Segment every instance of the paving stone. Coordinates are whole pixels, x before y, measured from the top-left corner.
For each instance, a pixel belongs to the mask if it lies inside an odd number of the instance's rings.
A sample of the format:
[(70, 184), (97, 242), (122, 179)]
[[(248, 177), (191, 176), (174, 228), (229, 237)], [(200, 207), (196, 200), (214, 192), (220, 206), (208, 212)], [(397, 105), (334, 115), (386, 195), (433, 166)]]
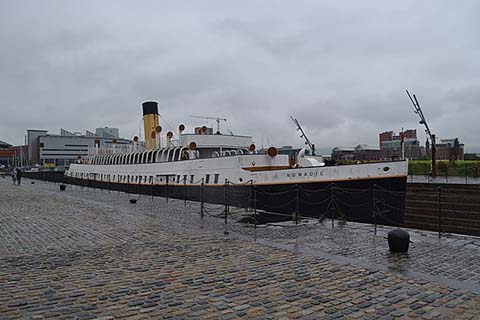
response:
[[(0, 179), (0, 306), (0, 313), (8, 318), (66, 318), (143, 319), (228, 318), (275, 319), (281, 317), (314, 318), (405, 318), (412, 315), (430, 318), (461, 316), (465, 319), (479, 314), (480, 302), (478, 294), (465, 289), (460, 290), (424, 279), (376, 268), (380, 265), (392, 267), (401, 266), (404, 270), (448, 277), (469, 284), (480, 284), (478, 265), (480, 247), (463, 244), (423, 240), (414, 243), (408, 255), (390, 256), (385, 247), (373, 245), (374, 234), (365, 226), (347, 224), (344, 229), (331, 229), (320, 224), (283, 228), (258, 227), (255, 235), (264, 242), (255, 242), (252, 229), (231, 222), (226, 227), (222, 220), (211, 216), (199, 217), (198, 203), (190, 202), (185, 207), (182, 201), (170, 199), (168, 205), (163, 198), (140, 197), (135, 208), (128, 203), (129, 196), (122, 193), (70, 188), (64, 193), (59, 193), (58, 186), (41, 183), (14, 188)], [(372, 263), (369, 267), (340, 263), (336, 257), (347, 257), (353, 260)], [(328, 252), (329, 256), (313, 255), (287, 247), (293, 242), (302, 247), (318, 253)], [(287, 246), (283, 249), (274, 248), (268, 241)], [(384, 242), (381, 226), (377, 241)]]

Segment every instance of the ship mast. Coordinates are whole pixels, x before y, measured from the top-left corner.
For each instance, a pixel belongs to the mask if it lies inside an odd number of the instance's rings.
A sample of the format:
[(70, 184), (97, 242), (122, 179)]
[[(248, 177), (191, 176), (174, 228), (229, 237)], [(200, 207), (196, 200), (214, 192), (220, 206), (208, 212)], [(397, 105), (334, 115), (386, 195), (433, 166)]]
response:
[(307, 136), (306, 135), (298, 120), (292, 116), (290, 116), (291, 120), (293, 121), (297, 128), (297, 131), (300, 131), (301, 135), (300, 134), (300, 138), (304, 138), (306, 146), (307, 145), (308, 145), (311, 151), (313, 156), (315, 155), (315, 145), (311, 143)]

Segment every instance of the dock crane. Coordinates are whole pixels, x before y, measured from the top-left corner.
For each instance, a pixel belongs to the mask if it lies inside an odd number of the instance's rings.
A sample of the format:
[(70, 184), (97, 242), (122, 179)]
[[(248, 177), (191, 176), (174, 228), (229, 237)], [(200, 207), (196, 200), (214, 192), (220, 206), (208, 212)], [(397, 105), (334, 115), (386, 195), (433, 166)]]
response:
[(297, 128), (297, 131), (300, 131), (301, 135), (300, 138), (303, 138), (305, 141), (305, 145), (308, 145), (311, 151), (313, 156), (315, 155), (315, 145), (311, 143), (307, 136), (306, 135), (298, 120), (292, 116), (290, 116), (291, 120), (293, 121)]
[(189, 117), (202, 119), (211, 120), (215, 120), (217, 123), (217, 134), (220, 134), (220, 121), (225, 121), (226, 123), (227, 119), (225, 118), (215, 117), (201, 116), (189, 115)]

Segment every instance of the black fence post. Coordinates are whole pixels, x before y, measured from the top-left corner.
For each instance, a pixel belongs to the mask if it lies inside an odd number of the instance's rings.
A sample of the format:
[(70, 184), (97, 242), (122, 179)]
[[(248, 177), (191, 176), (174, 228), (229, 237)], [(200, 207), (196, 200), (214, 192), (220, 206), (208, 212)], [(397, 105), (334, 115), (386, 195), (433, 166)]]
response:
[(438, 237), (441, 238), (441, 187), (438, 187), (438, 221)]
[(109, 173), (108, 178), (108, 192), (111, 193), (111, 177)]
[(151, 200), (154, 201), (154, 179), (152, 176), (151, 191)]
[(335, 184), (332, 184), (331, 187), (331, 220), (332, 228), (334, 228), (335, 210)]
[(201, 213), (200, 211), (201, 217), (202, 219), (204, 215), (204, 179), (203, 177), (201, 181), (200, 193), (201, 209)]
[(230, 205), (230, 189), (229, 191), (230, 185), (230, 183), (227, 179), (227, 213), (229, 213)]
[(253, 208), (253, 203), (254, 205), (253, 201), (254, 201), (253, 195), (254, 197), (253, 190), (253, 180), (250, 180), (250, 205), (249, 203), (250, 213)]
[(187, 198), (186, 183), (186, 176), (184, 176), (184, 206), (188, 205), (187, 204)]
[(295, 220), (295, 224), (298, 225), (299, 215), (299, 186), (300, 185), (296, 184), (296, 205)]
[(445, 171), (446, 177), (445, 175), (446, 183), (448, 183), (448, 165), (446, 165), (445, 167)]
[(227, 185), (228, 181), (229, 180), (225, 179), (224, 186), (224, 220), (225, 224), (228, 224), (227, 207), (228, 203), (227, 196), (228, 198), (227, 191)]
[(255, 185), (253, 188), (253, 196), (254, 202), (253, 200), (254, 216), (254, 229), (258, 228), (257, 227), (257, 188)]
[(166, 202), (168, 205), (168, 189), (169, 177), (167, 174), (166, 179), (165, 190), (165, 194)]
[(373, 214), (374, 230), (374, 234), (377, 235), (377, 231), (376, 214), (376, 184), (374, 184), (373, 187)]
[(464, 164), (465, 170), (464, 170), (465, 172), (465, 184), (468, 184), (468, 167), (467, 163)]

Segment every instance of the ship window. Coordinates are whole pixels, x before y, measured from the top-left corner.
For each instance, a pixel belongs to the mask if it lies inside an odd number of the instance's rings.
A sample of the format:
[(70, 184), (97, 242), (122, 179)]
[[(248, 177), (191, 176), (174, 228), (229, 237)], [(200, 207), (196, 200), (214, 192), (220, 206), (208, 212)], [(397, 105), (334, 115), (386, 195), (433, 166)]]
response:
[(144, 183), (147, 183), (148, 176), (145, 176), (144, 179)]
[(150, 176), (149, 179), (149, 183), (152, 184), (153, 184), (153, 176)]
[(186, 183), (187, 181), (187, 175), (184, 175), (183, 178), (183, 182)]
[(219, 174), (215, 174), (214, 177), (214, 184), (217, 184), (219, 180)]
[(206, 174), (205, 180), (205, 184), (208, 184), (210, 179), (210, 174)]
[(179, 183), (180, 181), (180, 175), (177, 175), (176, 179), (176, 183)]
[(193, 184), (194, 182), (194, 175), (190, 175), (190, 183)]

